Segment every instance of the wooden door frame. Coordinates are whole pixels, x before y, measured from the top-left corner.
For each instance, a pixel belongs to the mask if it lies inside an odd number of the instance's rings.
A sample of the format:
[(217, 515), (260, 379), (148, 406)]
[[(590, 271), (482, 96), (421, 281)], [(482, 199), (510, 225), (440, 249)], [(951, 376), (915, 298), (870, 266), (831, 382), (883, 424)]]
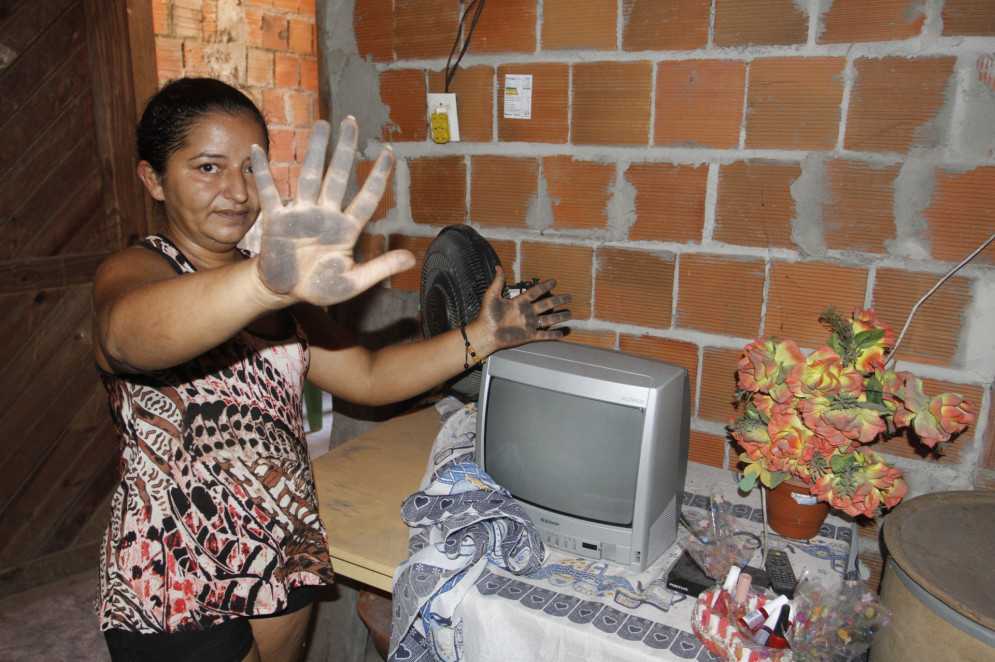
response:
[[(157, 79), (151, 0), (120, 0), (109, 3), (105, 0), (84, 0), (87, 22), (91, 75), (94, 87), (98, 147), (102, 157), (102, 174), (105, 190), (105, 209), (111, 230), (108, 246), (113, 250), (121, 250), (148, 230), (148, 211), (143, 189), (138, 183), (135, 171), (135, 124), (147, 99), (155, 92)], [(122, 85), (122, 81), (129, 81), (131, 85)]]

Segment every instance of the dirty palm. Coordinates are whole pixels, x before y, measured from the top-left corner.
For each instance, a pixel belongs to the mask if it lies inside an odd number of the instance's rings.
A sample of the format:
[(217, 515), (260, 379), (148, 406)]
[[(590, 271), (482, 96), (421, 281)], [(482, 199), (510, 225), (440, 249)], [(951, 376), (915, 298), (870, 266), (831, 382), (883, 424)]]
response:
[(313, 128), (299, 178), (296, 199), (287, 205), (283, 204), (270, 171), (265, 151), (255, 144), (252, 149), (252, 166), (262, 208), (262, 235), (260, 247), (260, 271), (265, 284), (274, 292), (292, 295), (319, 305), (330, 305), (347, 300), (385, 278), (414, 266), (414, 256), (406, 250), (392, 250), (359, 265), (353, 259), (353, 247), (365, 224), (372, 215), (385, 189), (394, 160), (393, 152), (389, 146), (382, 150), (363, 186), (346, 208), (342, 207), (350, 170), (357, 146), (358, 125), (351, 115), (341, 122), (338, 139), (328, 171), (322, 176), (331, 130), (327, 121), (319, 120)]

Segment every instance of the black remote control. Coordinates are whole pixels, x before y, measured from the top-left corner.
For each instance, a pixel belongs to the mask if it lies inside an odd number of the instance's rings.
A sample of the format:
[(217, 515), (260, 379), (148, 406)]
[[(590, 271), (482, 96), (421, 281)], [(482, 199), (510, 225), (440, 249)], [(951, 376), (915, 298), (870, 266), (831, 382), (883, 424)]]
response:
[(768, 550), (766, 559), (765, 568), (769, 576), (770, 586), (773, 591), (789, 598), (793, 598), (797, 580), (786, 552), (782, 550)]

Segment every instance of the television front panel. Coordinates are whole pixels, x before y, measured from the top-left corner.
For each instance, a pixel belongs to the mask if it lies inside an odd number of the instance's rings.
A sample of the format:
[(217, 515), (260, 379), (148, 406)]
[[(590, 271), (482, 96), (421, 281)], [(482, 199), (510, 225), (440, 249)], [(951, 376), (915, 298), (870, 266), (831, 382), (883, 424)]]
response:
[(686, 472), (689, 417), (688, 372), (682, 367), (645, 357), (563, 342), (541, 342), (495, 353), (485, 365), (479, 401), (476, 455), (479, 466), (519, 501), (541, 533), (545, 544), (569, 553), (609, 561), (641, 572), (676, 541), (677, 525)]

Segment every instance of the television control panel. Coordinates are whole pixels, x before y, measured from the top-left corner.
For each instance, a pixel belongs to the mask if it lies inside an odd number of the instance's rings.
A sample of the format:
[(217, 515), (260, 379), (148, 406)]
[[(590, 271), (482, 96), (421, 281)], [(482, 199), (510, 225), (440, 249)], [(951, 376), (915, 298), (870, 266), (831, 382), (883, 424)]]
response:
[(554, 531), (542, 530), (543, 541), (549, 546), (561, 551), (571, 554), (575, 554), (589, 558), (599, 560), (616, 561), (616, 546), (612, 544), (601, 544), (582, 540), (564, 535)]

